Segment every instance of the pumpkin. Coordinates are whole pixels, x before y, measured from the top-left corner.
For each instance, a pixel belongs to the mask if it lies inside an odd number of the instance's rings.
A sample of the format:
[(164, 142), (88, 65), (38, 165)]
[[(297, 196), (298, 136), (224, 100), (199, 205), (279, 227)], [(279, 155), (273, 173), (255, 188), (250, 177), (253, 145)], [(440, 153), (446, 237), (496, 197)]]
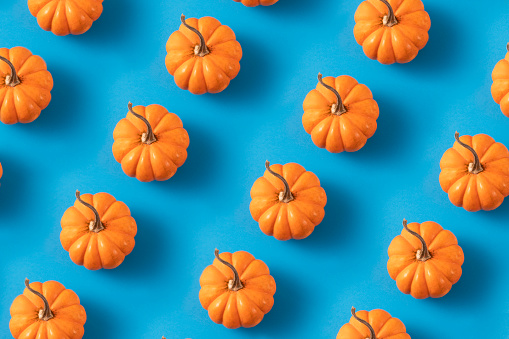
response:
[(440, 162), (441, 172), (439, 178), (441, 187), (448, 195), (450, 200), (455, 206), (462, 207), (467, 211), (492, 210), (501, 205), (505, 197), (509, 195), (509, 151), (503, 144), (495, 142), (493, 138), (485, 134), (479, 134), (472, 137), (467, 135), (460, 137), (457, 131), (455, 135), (456, 141), (453, 146), (444, 153)]
[(77, 191), (75, 204), (66, 210), (61, 220), (62, 230), (60, 236), (60, 240), (63, 247), (69, 254), (72, 261), (76, 264), (85, 266), (88, 270), (97, 270), (102, 268), (109, 269), (115, 268), (123, 262), (125, 257), (133, 250), (135, 243), (134, 238), (137, 232), (137, 225), (130, 213), (129, 208), (122, 202), (116, 201), (114, 197), (107, 193), (87, 194), (82, 195)]
[(0, 48), (0, 120), (3, 124), (29, 123), (38, 118), (42, 110), (48, 106), (51, 100), (51, 91), (53, 87), (53, 79), (43, 59), (39, 56), (34, 55), (27, 49), (23, 47), (15, 47), (11, 49)]
[(393, 317), (386, 311), (379, 309), (368, 311), (356, 311), (354, 307), (352, 307), (351, 312), (352, 316), (349, 322), (341, 327), (337, 335), (336, 339), (411, 339), (410, 335), (406, 331), (404, 324), (398, 319)]
[(464, 254), (453, 233), (444, 229), (436, 222), (428, 221), (421, 224), (417, 223), (408, 223), (404, 219), (402, 233), (393, 239), (388, 250), (389, 259), (387, 265), (390, 277), (396, 281), (398, 289), (405, 294), (411, 294), (415, 299), (434, 298), (439, 298), (445, 295), (450, 291), (453, 284), (457, 283), (462, 274), (461, 266), (464, 261)]
[(491, 89), (492, 96), (496, 103), (500, 105), (502, 112), (505, 116), (509, 117), (509, 42), (506, 47), (508, 52), (505, 57), (505, 58), (499, 61), (496, 65), (492, 73), (492, 77), (493, 83)]
[(235, 2), (239, 2), (248, 7), (255, 7), (260, 5), (263, 6), (269, 6), (274, 4), (280, 0), (234, 0)]
[(405, 63), (409, 62), (415, 58), (420, 50), (427, 44), (429, 38), (428, 34), (431, 24), (429, 15), (424, 9), (423, 1), (417, 0), (366, 0), (360, 4), (355, 14), (355, 20), (354, 35), (358, 44), (362, 46), (365, 54), (371, 59), (377, 59), (381, 64)]
[(36, 17), (39, 25), (44, 30), (53, 32), (56, 36), (64, 36), (70, 34), (77, 35), (82, 34), (89, 30), (94, 22), (99, 18), (103, 11), (102, 0), (81, 0), (77, 1), (59, 0), (28, 0), (28, 6), (31, 14)]
[(377, 119), (379, 115), (379, 108), (368, 87), (359, 83), (353, 78), (349, 76), (329, 77), (322, 79), (322, 75), (318, 74), (318, 83), (316, 89), (311, 90), (306, 97), (303, 104), (304, 113), (302, 117), (302, 121), (305, 131), (310, 134), (313, 142), (318, 147), (327, 149), (330, 153), (351, 152), (359, 150), (366, 144), (368, 138), (373, 136), (377, 128)]
[(29, 279), (25, 279), (25, 289), (23, 293), (15, 298), (10, 309), (11, 319), (9, 325), (12, 336), (17, 339), (36, 339), (59, 339), (63, 338), (76, 339), (81, 339), (84, 334), (84, 325), (86, 321), (86, 312), (75, 292), (64, 287), (61, 283), (54, 281), (48, 281), (43, 283), (37, 282), (29, 283)]
[(3, 174), (3, 169), (1, 163), (0, 164), (0, 180), (2, 178)]
[(270, 274), (269, 269), (263, 261), (255, 259), (250, 253), (243, 251), (232, 253), (225, 252), (220, 254), (216, 248), (215, 253), (216, 258), (212, 264), (205, 268), (200, 278), (200, 286), (199, 299), (203, 307), (207, 310), (210, 317), (215, 323), (222, 324), (226, 327), (232, 329), (242, 327), (253, 327), (260, 323), (265, 315), (270, 311), (274, 303), (273, 297), (276, 291), (276, 284), (274, 279)]
[(186, 20), (183, 14), (180, 19), (182, 23), (178, 31), (173, 32), (167, 42), (166, 47), (167, 55), (165, 61), (168, 72), (173, 75), (177, 86), (194, 94), (215, 93), (223, 91), (236, 76), (240, 70), (240, 61), (242, 57), (242, 49), (231, 28), (220, 23), (217, 19), (210, 17), (204, 17), (199, 19), (193, 18)]
[(142, 106), (133, 107), (129, 102), (127, 117), (119, 121), (113, 133), (114, 141), (112, 149), (116, 161), (121, 163), (123, 171), (130, 177), (136, 177), (139, 181), (146, 182), (155, 180), (162, 181), (169, 179), (176, 173), (178, 167), (182, 166), (187, 158), (187, 148), (189, 144), (189, 137), (179, 117), (175, 113), (170, 113), (162, 106), (154, 104), (146, 107)]
[(324, 207), (327, 201), (326, 193), (320, 185), (318, 177), (313, 173), (305, 170), (300, 164), (290, 163), (283, 165), (271, 165), (267, 160), (265, 164), (266, 170), (264, 175), (256, 180), (251, 189), (250, 193), (252, 200), (250, 204), (250, 211), (254, 220), (258, 222), (262, 232), (279, 240), (300, 239), (306, 238), (313, 232), (315, 227), (323, 220), (325, 214)]

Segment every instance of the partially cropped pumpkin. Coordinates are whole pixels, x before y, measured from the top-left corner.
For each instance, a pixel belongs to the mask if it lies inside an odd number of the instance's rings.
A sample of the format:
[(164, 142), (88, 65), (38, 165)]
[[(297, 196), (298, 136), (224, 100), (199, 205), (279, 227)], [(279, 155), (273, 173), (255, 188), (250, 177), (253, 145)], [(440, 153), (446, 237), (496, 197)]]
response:
[(119, 121), (113, 133), (114, 141), (112, 149), (116, 161), (121, 163), (123, 171), (130, 177), (134, 177), (143, 182), (147, 182), (155, 180), (162, 181), (169, 179), (176, 173), (178, 167), (182, 166), (187, 158), (187, 149), (189, 145), (189, 137), (180, 119), (176, 114), (168, 112), (163, 106), (154, 104), (146, 107), (142, 106), (133, 107), (129, 102), (127, 117)]
[(103, 0), (77, 0), (72, 1), (66, 0), (28, 0), (28, 6), (31, 13), (36, 18), (39, 25), (44, 30), (53, 32), (55, 35), (62, 36), (70, 34), (77, 35), (84, 33), (89, 30), (92, 25), (100, 16), (103, 10)]
[(404, 324), (398, 319), (393, 317), (387, 312), (381, 309), (377, 309), (370, 311), (356, 311), (354, 307), (352, 307), (351, 312), (352, 316), (349, 322), (341, 327), (337, 335), (336, 339), (411, 339), (410, 335), (406, 331)]
[(455, 135), (456, 141), (453, 146), (445, 152), (440, 162), (441, 172), (439, 178), (441, 187), (449, 196), (450, 201), (456, 206), (462, 207), (467, 211), (492, 210), (501, 205), (505, 197), (509, 196), (509, 150), (502, 144), (485, 134), (479, 134), (472, 137), (467, 135), (460, 137), (457, 131)]
[(58, 282), (54, 281), (49, 281), (42, 283), (38, 282), (34, 282), (30, 284), (27, 278), (24, 283), (26, 287), (22, 295), (17, 296), (12, 304), (10, 309), (11, 319), (9, 324), (10, 332), (15, 339), (59, 339), (63, 338), (76, 339), (81, 339), (84, 334), (84, 325), (86, 321), (86, 312), (75, 292), (66, 288)]
[(370, 58), (378, 60), (381, 64), (404, 63), (409, 62), (415, 58), (420, 50), (427, 44), (429, 38), (428, 34), (431, 24), (429, 14), (424, 10), (424, 6), (421, 0), (366, 0), (360, 4), (355, 14), (355, 20), (354, 35), (358, 44), (363, 46), (364, 53)]
[(255, 259), (249, 252), (239, 251), (232, 254), (227, 252), (221, 253), (216, 249), (214, 262), (204, 270), (200, 278), (200, 287), (199, 298), (202, 306), (208, 311), (210, 317), (215, 323), (222, 324), (226, 327), (232, 329), (242, 327), (253, 327), (260, 323), (266, 313), (270, 311), (274, 303), (273, 297), (276, 291), (276, 284), (267, 266), (263, 261)]
[(1, 163), (0, 164), (0, 180), (2, 178), (3, 174), (3, 169)]
[(242, 57), (242, 49), (231, 28), (220, 23), (217, 19), (210, 17), (204, 17), (199, 19), (191, 18), (186, 20), (183, 14), (180, 19), (182, 23), (178, 31), (173, 32), (167, 41), (166, 48), (167, 54), (165, 63), (169, 73), (174, 76), (177, 86), (194, 94), (215, 93), (223, 91), (236, 76), (240, 70), (240, 61)]
[(379, 108), (368, 87), (357, 82), (354, 78), (345, 75), (337, 77), (327, 77), (322, 80), (323, 75), (319, 74), (317, 87), (308, 93), (303, 104), (304, 113), (302, 119), (303, 126), (307, 133), (311, 135), (313, 143), (320, 148), (324, 148), (333, 153), (337, 153), (345, 151), (352, 152), (359, 150), (366, 144), (368, 138), (373, 136), (377, 128), (377, 119), (379, 115)]
[(491, 89), (492, 96), (496, 103), (500, 105), (502, 112), (505, 116), (509, 117), (509, 42), (506, 47), (508, 52), (505, 57), (505, 58), (499, 61), (496, 65), (492, 73), (492, 77), (493, 83)]
[(252, 200), (250, 204), (250, 211), (254, 220), (258, 222), (262, 232), (279, 240), (300, 239), (306, 238), (313, 232), (315, 227), (323, 220), (325, 214), (324, 207), (327, 201), (325, 190), (321, 187), (318, 177), (313, 173), (305, 170), (300, 164), (290, 163), (283, 165), (278, 164), (270, 166), (270, 162), (266, 161), (266, 170), (263, 176), (257, 179), (253, 185), (250, 193)]
[(274, 4), (280, 0), (234, 0), (235, 2), (239, 2), (248, 7), (265, 6), (269, 6)]
[(60, 236), (60, 240), (64, 249), (69, 252), (71, 260), (76, 264), (85, 266), (88, 270), (97, 270), (102, 268), (109, 269), (115, 268), (121, 264), (127, 255), (131, 253), (135, 245), (134, 238), (137, 232), (137, 225), (128, 208), (123, 202), (118, 201), (108, 193), (87, 194), (81, 195), (77, 190), (76, 195), (77, 199), (73, 207), (68, 208), (61, 219), (62, 230)]
[(0, 48), (0, 121), (5, 124), (25, 123), (29, 123), (38, 118), (42, 110), (48, 106), (51, 100), (51, 91), (53, 87), (53, 79), (43, 59), (39, 56), (34, 55), (27, 49), (23, 47), (15, 47), (11, 49)]
[(439, 298), (447, 294), (451, 289), (453, 284), (457, 283), (462, 274), (461, 266), (464, 261), (464, 254), (453, 233), (444, 229), (437, 223), (430, 221), (422, 223), (412, 223), (408, 225), (405, 219), (403, 223), (404, 228), (401, 234), (395, 237), (391, 243), (388, 250), (389, 259), (387, 265), (388, 272), (392, 279), (396, 280), (398, 289), (405, 294), (409, 294), (418, 299), (431, 298)]

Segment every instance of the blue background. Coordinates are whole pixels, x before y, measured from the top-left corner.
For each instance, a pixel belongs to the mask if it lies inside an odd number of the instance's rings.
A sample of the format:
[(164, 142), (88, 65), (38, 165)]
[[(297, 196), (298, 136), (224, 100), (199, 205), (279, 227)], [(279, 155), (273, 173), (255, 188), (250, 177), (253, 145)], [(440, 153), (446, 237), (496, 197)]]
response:
[[(39, 28), (25, 1), (3, 0), (0, 6), (0, 47), (24, 46), (44, 58), (55, 80), (51, 103), (38, 120), (28, 125), (0, 126), (0, 161), (5, 169), (0, 188), (0, 337), (9, 338), (9, 306), (22, 290), (25, 276), (34, 281), (57, 280), (78, 293), (88, 314), (84, 338), (242, 338), (333, 338), (348, 319), (351, 305), (361, 309), (382, 308), (403, 320), (413, 339), (436, 338), (509, 338), (509, 308), (507, 252), (509, 201), (493, 212), (469, 213), (452, 205), (438, 184), (439, 162), (444, 151), (452, 146), (456, 129), (462, 134), (487, 133), (509, 146), (508, 122), (490, 96), (491, 70), (504, 55), (509, 29), (507, 0), (494, 0), (477, 4), (458, 0), (425, 0), (432, 24), (429, 43), (410, 64), (385, 66), (368, 59), (353, 38), (354, 13), (360, 1), (306, 0), (283, 0), (271, 7), (249, 8), (229, 0), (107, 0), (101, 17), (85, 35), (58, 37)], [(212, 322), (198, 300), (200, 273), (212, 260), (215, 247), (223, 251), (247, 250), (267, 263), (277, 283), (275, 306), (258, 327), (231, 331)], [(328, 195), (325, 218), (310, 237), (301, 241), (280, 242), (263, 234), (249, 214), (250, 186), (263, 172), (266, 158), (273, 163), (297, 162), (318, 175)], [(416, 300), (400, 292), (386, 271), (387, 249), (392, 238), (401, 232), (401, 219), (420, 222), (432, 219), (455, 233), (466, 255), (462, 278), (443, 299)], [(196, 96), (178, 88), (164, 66), (166, 39), (178, 27), (181, 12), (189, 17), (214, 16), (234, 30), (244, 52), (239, 75), (221, 94)], [(73, 202), (76, 188), (84, 193), (109, 192), (129, 206), (139, 226), (135, 249), (116, 270), (89, 271), (72, 263), (59, 241), (60, 217)], [(315, 146), (301, 124), (303, 98), (316, 84), (318, 71), (326, 76), (348, 74), (370, 87), (381, 109), (377, 132), (358, 153), (331, 154)], [(188, 160), (168, 182), (141, 183), (125, 175), (111, 154), (113, 128), (126, 114), (128, 100), (137, 105), (160, 104), (180, 116), (191, 138)]]

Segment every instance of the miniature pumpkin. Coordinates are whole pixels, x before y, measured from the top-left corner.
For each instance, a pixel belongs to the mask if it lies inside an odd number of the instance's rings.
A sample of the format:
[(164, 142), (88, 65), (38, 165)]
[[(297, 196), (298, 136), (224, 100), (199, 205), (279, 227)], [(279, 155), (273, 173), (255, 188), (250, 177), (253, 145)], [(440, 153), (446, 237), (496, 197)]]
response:
[(216, 18), (208, 17), (186, 19), (182, 14), (181, 19), (182, 24), (178, 30), (171, 34), (166, 45), (167, 54), (165, 63), (169, 73), (174, 76), (177, 86), (194, 94), (215, 93), (223, 91), (236, 76), (240, 70), (240, 61), (242, 57), (242, 49), (233, 32), (229, 27), (221, 24)]
[(421, 299), (430, 297), (439, 298), (445, 295), (450, 291), (453, 284), (457, 283), (462, 274), (461, 266), (464, 261), (464, 254), (453, 233), (444, 229), (437, 223), (430, 221), (422, 223), (412, 223), (408, 225), (404, 219), (402, 234), (395, 237), (391, 243), (388, 250), (389, 259), (387, 265), (388, 272), (392, 279), (396, 280), (398, 289), (405, 294), (411, 294), (414, 298)]
[(11, 49), (0, 48), (0, 121), (6, 124), (25, 123), (29, 123), (38, 118), (42, 110), (48, 106), (51, 100), (51, 91), (53, 87), (53, 79), (43, 59), (39, 56), (34, 55), (27, 49), (23, 47), (15, 47)]
[(273, 236), (279, 240), (300, 239), (306, 238), (313, 232), (315, 227), (323, 220), (325, 212), (324, 207), (327, 201), (326, 193), (320, 185), (318, 177), (313, 173), (305, 170), (301, 165), (294, 163), (271, 165), (267, 160), (265, 164), (266, 170), (264, 175), (256, 180), (250, 192), (252, 200), (250, 204), (250, 212), (255, 221), (259, 222), (260, 229), (267, 235)]
[(129, 111), (126, 118), (119, 121), (113, 133), (114, 141), (112, 149), (116, 161), (121, 163), (123, 171), (130, 177), (134, 177), (143, 182), (147, 182), (155, 180), (162, 181), (169, 179), (176, 173), (178, 167), (182, 166), (187, 158), (187, 148), (189, 144), (189, 137), (179, 117), (175, 113), (170, 113), (162, 106), (154, 104), (146, 107), (142, 106), (137, 106), (133, 108), (131, 103), (128, 104)]
[(505, 197), (509, 195), (509, 153), (506, 147), (486, 134), (479, 134), (472, 137), (465, 135), (460, 138), (457, 131), (455, 135), (456, 141), (453, 146), (445, 152), (440, 162), (441, 172), (439, 178), (441, 187), (449, 196), (450, 201), (456, 206), (461, 207), (468, 211), (492, 210), (501, 205)]
[(354, 307), (352, 307), (351, 312), (352, 316), (349, 322), (341, 327), (337, 335), (337, 339), (411, 339), (410, 335), (406, 333), (406, 329), (401, 320), (394, 318), (387, 312), (381, 309), (377, 309), (370, 311), (356, 311)]
[(3, 169), (1, 163), (0, 164), (0, 180), (2, 178), (3, 174)]
[(501, 105), (500, 106), (503, 114), (509, 117), (509, 42), (506, 47), (508, 52), (505, 57), (505, 58), (499, 61), (496, 65), (492, 73), (492, 77), (493, 83), (491, 89), (492, 96), (496, 103)]
[(81, 0), (77, 1), (57, 0), (28, 0), (28, 6), (31, 13), (36, 18), (39, 25), (42, 29), (53, 32), (56, 36), (62, 36), (70, 34), (77, 35), (82, 34), (89, 30), (93, 23), (99, 18), (103, 11), (102, 0)]
[(260, 5), (263, 6), (269, 6), (274, 4), (280, 0), (233, 0), (236, 2), (240, 2), (244, 5), (248, 7), (255, 7)]
[(242, 327), (255, 327), (271, 309), (274, 303), (273, 297), (276, 291), (276, 284), (267, 266), (263, 261), (255, 259), (249, 252), (239, 251), (232, 254), (227, 252), (221, 253), (216, 249), (214, 262), (204, 270), (200, 278), (200, 287), (199, 298), (202, 306), (207, 309), (210, 317), (215, 323), (222, 324), (226, 327), (232, 329)]
[(303, 104), (304, 113), (302, 119), (303, 126), (307, 133), (311, 135), (313, 143), (319, 147), (324, 148), (333, 153), (339, 153), (344, 151), (351, 152), (357, 151), (365, 145), (368, 138), (373, 136), (377, 128), (377, 119), (379, 115), (379, 108), (368, 87), (359, 83), (351, 76), (327, 77), (322, 80), (323, 75), (319, 74), (317, 87), (308, 93)]
[(364, 53), (370, 58), (378, 60), (381, 64), (404, 63), (409, 62), (415, 58), (420, 50), (427, 44), (429, 38), (428, 34), (431, 24), (429, 15), (424, 9), (423, 1), (417, 0), (366, 0), (360, 4), (355, 14), (355, 20), (354, 35), (358, 44), (363, 46)]
[(75, 195), (77, 199), (73, 207), (68, 208), (61, 219), (62, 230), (60, 236), (60, 240), (64, 249), (69, 252), (71, 260), (76, 264), (85, 266), (88, 270), (112, 269), (120, 265), (126, 256), (131, 253), (135, 245), (134, 238), (137, 232), (137, 225), (128, 208), (123, 202), (116, 201), (114, 197), (107, 193), (87, 194), (81, 196), (78, 190)]
[(11, 319), (9, 325), (12, 336), (16, 339), (26, 339), (31, 338), (44, 339), (58, 339), (62, 338), (77, 339), (81, 339), (84, 334), (84, 325), (86, 321), (86, 312), (75, 292), (64, 287), (61, 283), (54, 281), (48, 281), (43, 283), (35, 282), (30, 284), (28, 279), (25, 279), (25, 289), (22, 295), (17, 296), (13, 302), (10, 309)]

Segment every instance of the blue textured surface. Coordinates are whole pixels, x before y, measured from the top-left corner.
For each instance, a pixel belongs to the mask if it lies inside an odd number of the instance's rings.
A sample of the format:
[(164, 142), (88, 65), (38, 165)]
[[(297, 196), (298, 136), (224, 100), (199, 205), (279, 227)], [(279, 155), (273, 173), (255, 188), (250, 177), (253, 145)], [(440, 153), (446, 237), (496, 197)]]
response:
[[(383, 308), (403, 320), (413, 339), (444, 338), (509, 338), (509, 305), (507, 259), (509, 200), (493, 212), (469, 213), (452, 205), (438, 184), (439, 161), (444, 151), (452, 145), (456, 129), (462, 134), (487, 133), (509, 146), (508, 122), (490, 96), (491, 70), (505, 54), (509, 28), (507, 0), (493, 0), (476, 5), (458, 0), (425, 0), (432, 24), (429, 43), (410, 64), (385, 66), (366, 58), (353, 36), (353, 15), (360, 1), (284, 0), (269, 8), (247, 8), (230, 0), (111, 0), (105, 1), (103, 15), (84, 36), (57, 37), (40, 29), (24, 1), (4, 0), (0, 6), (0, 47), (24, 46), (45, 59), (54, 78), (53, 100), (37, 121), (28, 125), (0, 126), (0, 161), (5, 169), (0, 188), (0, 338), (9, 338), (9, 306), (22, 290), (25, 276), (34, 281), (57, 280), (78, 293), (88, 314), (84, 338), (231, 338), (334, 338), (341, 325), (348, 321), (352, 304), (359, 309)], [(189, 17), (214, 16), (234, 30), (244, 50), (240, 74), (222, 94), (197, 96), (179, 89), (164, 67), (165, 41), (178, 26), (181, 12)], [(400, 292), (386, 271), (387, 249), (392, 238), (400, 232), (403, 217), (411, 221), (435, 220), (455, 233), (466, 255), (462, 278), (445, 298), (417, 300)], [(254, 180), (263, 174), (266, 158), (273, 163), (297, 162), (318, 175), (328, 195), (325, 219), (310, 237), (302, 241), (280, 242), (263, 234), (249, 214), (249, 191)], [(348, 74), (370, 87), (380, 107), (379, 129), (360, 152), (335, 155), (314, 146), (301, 124), (302, 102), (308, 91), (314, 88), (318, 71), (326, 76)], [(267, 263), (277, 283), (274, 307), (257, 328), (229, 330), (212, 322), (198, 301), (199, 275), (212, 260), (214, 247), (224, 251), (247, 250)], [(127, 204), (138, 223), (135, 249), (118, 269), (92, 272), (73, 264), (59, 242), (60, 219), (66, 208), (74, 203), (74, 190), (90, 193), (106, 191)], [(188, 160), (168, 182), (141, 183), (125, 175), (111, 154), (112, 133), (117, 121), (125, 116), (129, 99), (136, 105), (161, 104), (181, 117), (191, 139)]]

